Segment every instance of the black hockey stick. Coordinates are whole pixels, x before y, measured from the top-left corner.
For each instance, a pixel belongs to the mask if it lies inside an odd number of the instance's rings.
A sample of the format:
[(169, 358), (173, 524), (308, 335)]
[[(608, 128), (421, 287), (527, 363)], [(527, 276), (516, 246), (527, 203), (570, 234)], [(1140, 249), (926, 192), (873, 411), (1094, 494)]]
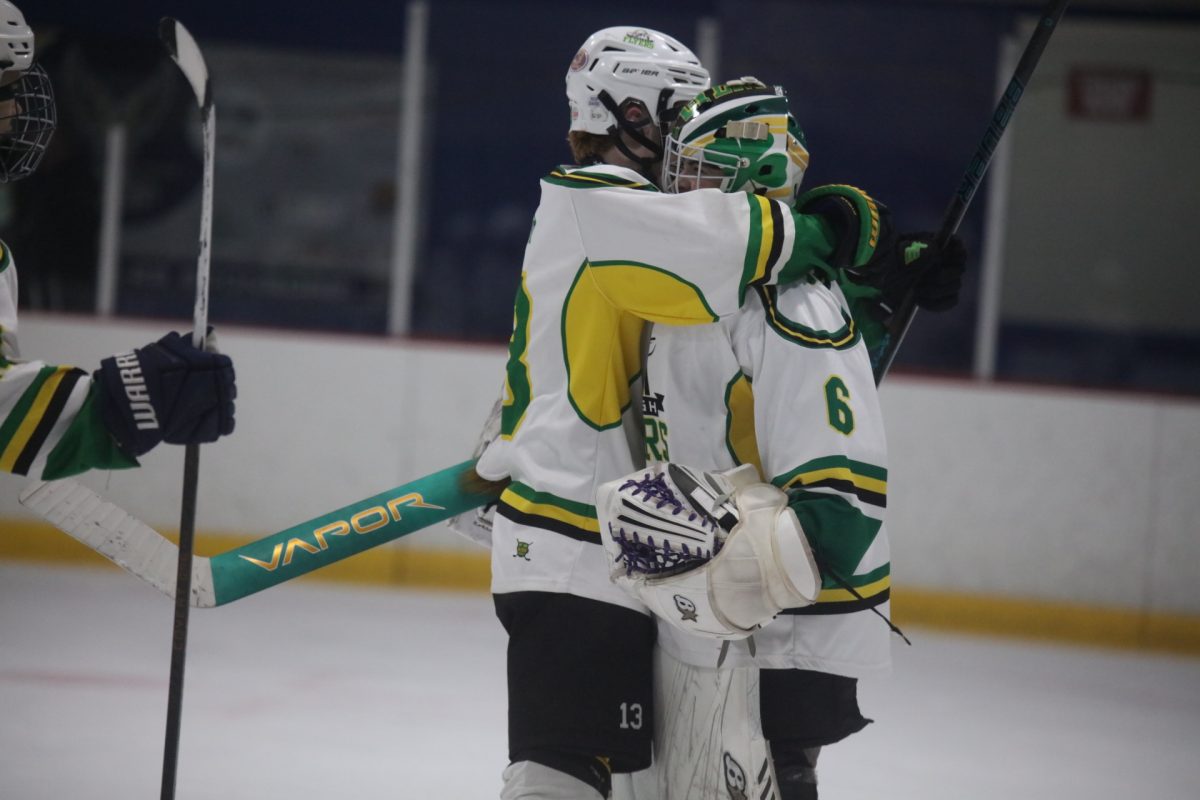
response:
[[(940, 227), (935, 236), (935, 246), (942, 247), (957, 230), (989, 165), (998, 144), (1049, 40), (1067, 7), (1069, 0), (1050, 0), (1041, 13), (1040, 19), (1023, 52), (1005, 91), (999, 101), (986, 130), (964, 174), (957, 190), (945, 211)], [(910, 289), (893, 315), (888, 331), (888, 341), (883, 354), (875, 367), (875, 381), (877, 385), (883, 380), (912, 322), (917, 310), (915, 291)]]
[[(171, 659), (161, 793), (162, 800), (172, 800), (175, 795), (184, 675), (190, 605), (193, 550), (199, 465), (199, 444), (188, 444), (185, 450), (180, 532), (178, 551)], [(212, 207), (213, 166), (215, 143), (215, 111), (207, 67), (195, 40), (183, 25), (168, 16), (159, 22), (159, 38), (193, 89), (201, 114), (203, 141), (203, 169), (201, 218), (193, 322), (193, 346), (204, 349), (207, 327)]]

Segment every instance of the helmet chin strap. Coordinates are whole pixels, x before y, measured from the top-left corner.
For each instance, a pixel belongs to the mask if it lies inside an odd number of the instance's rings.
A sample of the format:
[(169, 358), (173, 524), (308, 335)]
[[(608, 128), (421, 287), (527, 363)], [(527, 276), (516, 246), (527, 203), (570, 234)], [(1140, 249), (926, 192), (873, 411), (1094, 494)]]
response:
[[(661, 162), (663, 155), (662, 143), (654, 141), (641, 132), (641, 126), (635, 127), (625, 120), (616, 102), (605, 89), (598, 93), (599, 100), (617, 121), (618, 132), (626, 134), (638, 144), (650, 151), (651, 156), (643, 156), (634, 153), (622, 136), (616, 135), (616, 147), (628, 159), (639, 166), (640, 170), (649, 176), (653, 176), (654, 167)], [(656, 112), (650, 124), (658, 124), (661, 132), (663, 116), (672, 90), (664, 88), (660, 92)], [(657, 184), (657, 177), (652, 178)]]

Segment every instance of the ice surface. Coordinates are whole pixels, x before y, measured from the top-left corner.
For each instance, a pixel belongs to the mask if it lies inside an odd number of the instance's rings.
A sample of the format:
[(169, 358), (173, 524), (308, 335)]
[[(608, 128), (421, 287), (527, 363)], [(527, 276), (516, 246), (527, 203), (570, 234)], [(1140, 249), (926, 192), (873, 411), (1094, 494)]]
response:
[[(486, 595), (348, 588), (302, 580), (214, 609), (192, 609), (177, 790), (178, 799), (497, 798), (505, 756), (504, 635)], [(896, 640), (893, 676), (862, 685), (862, 710), (877, 722), (821, 757), (822, 800), (1011, 800), (1016, 797), (1064, 800), (1189, 799), (1200, 795), (1200, 660), (941, 635), (913, 628), (911, 649)], [(0, 797), (4, 800), (157, 798), (160, 784), (173, 606), (169, 599), (116, 569), (72, 569), (0, 562)]]

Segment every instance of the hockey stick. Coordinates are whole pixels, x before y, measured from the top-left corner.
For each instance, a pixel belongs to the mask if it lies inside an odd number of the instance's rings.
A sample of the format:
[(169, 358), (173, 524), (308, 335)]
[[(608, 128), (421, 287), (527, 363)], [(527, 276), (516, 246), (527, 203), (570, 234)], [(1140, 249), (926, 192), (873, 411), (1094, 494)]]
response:
[[(1067, 7), (1069, 0), (1050, 0), (1044, 8), (1038, 23), (1025, 48), (1004, 93), (998, 103), (987, 128), (963, 176), (958, 189), (945, 210), (941, 224), (934, 240), (935, 247), (942, 247), (957, 230), (989, 165), (997, 145), (1006, 128), (1048, 42)], [(881, 383), (891, 365), (916, 313), (915, 290), (909, 290), (894, 314), (888, 329), (888, 341), (884, 351), (875, 368), (875, 384)]]
[[(196, 280), (192, 344), (203, 351), (207, 331), (215, 137), (215, 110), (207, 66), (199, 48), (189, 31), (177, 20), (165, 16), (159, 23), (159, 37), (170, 56), (191, 85), (200, 110), (203, 136), (203, 169), (201, 215)], [(180, 723), (190, 604), (193, 557), (193, 544), (198, 488), (199, 444), (188, 444), (185, 449), (179, 545), (177, 549), (175, 604), (161, 798), (171, 800), (175, 794)]]
[[(194, 558), (189, 603), (199, 608), (223, 605), (427, 527), (495, 500), (499, 491), (479, 484), (472, 459), (417, 479), (214, 556)], [(176, 562), (177, 547), (166, 537), (84, 486), (70, 479), (32, 484), (19, 495), (21, 504), (69, 535), (169, 596), (175, 595), (176, 582), (170, 577)]]

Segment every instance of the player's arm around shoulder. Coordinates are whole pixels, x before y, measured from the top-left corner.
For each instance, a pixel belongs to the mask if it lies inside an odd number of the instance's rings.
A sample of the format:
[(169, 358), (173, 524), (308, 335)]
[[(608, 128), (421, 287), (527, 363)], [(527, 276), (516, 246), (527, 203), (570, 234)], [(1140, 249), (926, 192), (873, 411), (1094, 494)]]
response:
[(581, 247), (593, 278), (610, 304), (657, 323), (680, 325), (709, 323), (737, 312), (752, 287), (795, 280), (815, 270), (827, 273), (832, 249), (832, 233), (816, 219), (794, 213), (780, 202), (744, 193), (727, 194), (711, 188), (680, 194), (666, 194), (641, 188), (610, 186), (570, 192)]

